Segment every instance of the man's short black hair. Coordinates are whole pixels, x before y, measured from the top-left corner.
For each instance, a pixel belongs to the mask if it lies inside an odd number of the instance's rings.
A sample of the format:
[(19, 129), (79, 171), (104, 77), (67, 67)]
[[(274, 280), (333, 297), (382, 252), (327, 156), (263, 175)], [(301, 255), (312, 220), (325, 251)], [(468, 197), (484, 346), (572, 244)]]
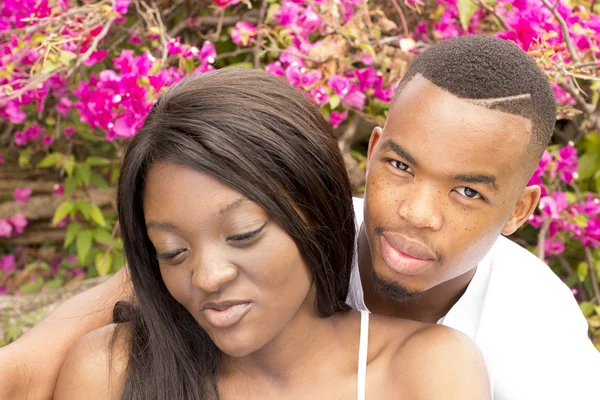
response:
[(392, 100), (392, 106), (405, 85), (415, 76), (419, 74), (438, 87), (462, 99), (468, 99), (479, 105), (522, 116), (532, 121), (532, 135), (528, 152), (536, 165), (552, 135), (556, 119), (556, 103), (553, 91), (545, 75), (532, 58), (514, 43), (493, 37), (477, 35), (472, 35), (445, 40), (431, 47), (415, 58), (399, 85)]

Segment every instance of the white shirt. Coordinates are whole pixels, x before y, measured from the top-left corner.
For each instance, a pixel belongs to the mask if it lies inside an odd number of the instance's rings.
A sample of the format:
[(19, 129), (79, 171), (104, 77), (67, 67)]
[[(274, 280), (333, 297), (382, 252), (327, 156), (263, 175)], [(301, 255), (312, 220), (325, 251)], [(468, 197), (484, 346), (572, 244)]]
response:
[[(571, 291), (550, 269), (547, 265), (525, 249), (504, 237), (499, 237), (489, 252), (479, 264), (475, 274), (463, 296), (438, 323), (454, 328), (468, 335), (478, 344), (484, 356), (488, 370), (494, 400), (585, 400), (600, 399), (600, 355), (587, 336), (588, 326)], [(347, 303), (357, 310), (367, 310), (356, 260), (352, 273)], [(363, 222), (363, 199), (354, 199), (357, 228)]]

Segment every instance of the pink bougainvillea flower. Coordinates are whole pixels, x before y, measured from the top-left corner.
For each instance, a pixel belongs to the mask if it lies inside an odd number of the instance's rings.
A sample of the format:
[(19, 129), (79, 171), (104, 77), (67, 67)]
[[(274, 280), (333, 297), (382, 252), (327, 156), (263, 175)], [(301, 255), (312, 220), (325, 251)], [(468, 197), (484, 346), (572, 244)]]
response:
[(555, 192), (550, 196), (546, 196), (540, 199), (539, 206), (540, 210), (542, 214), (553, 219), (558, 219), (560, 215), (568, 206), (568, 202), (566, 194), (562, 192)]
[(0, 268), (7, 277), (9, 275), (16, 270), (17, 266), (16, 259), (14, 255), (12, 254), (4, 254), (0, 259)]
[(600, 244), (600, 218), (595, 218), (589, 221), (581, 237), (581, 241), (584, 246), (590, 246), (596, 248), (598, 248)]
[(23, 204), (27, 204), (29, 200), (29, 198), (32, 193), (32, 189), (28, 187), (23, 187), (25, 188), (18, 188), (14, 189), (13, 193), (13, 197), (16, 202)]
[(0, 153), (0, 165), (4, 163), (4, 157), (2, 153)]
[(0, 218), (0, 237), (10, 237), (12, 233), (13, 229), (13, 227), (6, 218)]
[(50, 135), (44, 135), (42, 138), (42, 145), (46, 147), (47, 147), (51, 146), (54, 142), (54, 137)]
[(366, 95), (358, 90), (353, 90), (344, 96), (343, 99), (344, 103), (345, 103), (360, 110), (362, 110), (364, 106), (366, 99)]
[(300, 24), (305, 33), (310, 33), (314, 31), (321, 26), (321, 19), (319, 15), (309, 6), (304, 9), (304, 11), (297, 19), (299, 26)]
[(348, 79), (339, 75), (333, 75), (328, 79), (327, 84), (330, 86), (334, 93), (342, 97), (349, 93), (351, 87), (350, 83)]
[(28, 143), (28, 139), (24, 131), (17, 131), (16, 133), (15, 131), (14, 140), (15, 144), (20, 147), (25, 145)]
[(26, 115), (17, 104), (17, 103), (13, 101), (9, 101), (4, 107), (1, 111), (0, 117), (1, 116), (9, 120), (13, 123), (18, 124), (24, 123), (26, 119)]
[(62, 97), (56, 106), (56, 110), (64, 117), (66, 117), (69, 111), (73, 104), (70, 99), (66, 97)]
[(588, 216), (593, 217), (597, 216), (600, 212), (600, 200), (599, 198), (595, 198), (591, 195), (588, 195), (588, 197), (582, 208), (583, 208), (583, 210)]
[(325, 104), (329, 102), (329, 94), (324, 86), (320, 86), (311, 90), (310, 93), (311, 98), (318, 104)]
[(280, 9), (276, 12), (274, 16), (277, 21), (285, 27), (296, 24), (299, 14), (303, 10), (299, 5), (292, 1), (286, 1), (284, 0), (281, 5)]
[(70, 139), (75, 132), (75, 127), (71, 127), (73, 126), (69, 127), (65, 127), (63, 130), (63, 133), (67, 139)]
[(131, 2), (130, 0), (116, 0), (114, 4), (114, 10), (118, 13), (122, 15), (126, 15)]
[(285, 72), (282, 65), (280, 61), (276, 61), (266, 65), (265, 68), (266, 72), (270, 73), (270, 74), (283, 77), (285, 74)]
[(19, 213), (9, 218), (9, 222), (13, 225), (14, 229), (17, 234), (23, 233), (25, 228), (28, 224), (28, 222), (26, 218), (22, 213)]
[(213, 3), (218, 6), (221, 7), (226, 7), (237, 4), (241, 1), (239, 0), (213, 0)]
[(561, 179), (568, 183), (572, 183), (574, 179), (574, 175), (578, 168), (578, 164), (577, 151), (575, 147), (570, 145), (567, 145), (558, 151), (557, 164), (557, 171)]
[(545, 252), (548, 254), (556, 254), (554, 255), (562, 254), (565, 250), (563, 242), (560, 240), (552, 240), (548, 239), (544, 242)]
[(238, 21), (232, 30), (231, 35), (232, 41), (236, 44), (242, 46), (248, 46), (252, 44), (254, 39), (256, 35), (256, 27), (252, 24), (246, 21)]
[(29, 141), (36, 140), (38, 139), (43, 130), (37, 123), (34, 123), (26, 129), (25, 133), (27, 138)]
[(337, 111), (332, 111), (330, 118), (330, 122), (332, 125), (334, 129), (339, 127), (343, 121), (344, 122), (347, 119), (348, 115), (348, 111), (345, 111), (341, 113)]
[(55, 184), (53, 187), (53, 195), (58, 196), (62, 196), (64, 193), (64, 184)]
[(99, 50), (101, 51), (96, 51), (91, 54), (87, 60), (83, 62), (84, 65), (90, 67), (94, 65), (99, 62), (103, 61), (106, 56), (108, 55), (108, 51), (106, 50)]
[(216, 60), (216, 58), (217, 54), (216, 49), (213, 43), (209, 41), (205, 41), (202, 46), (198, 55), (198, 58), (203, 61), (208, 62), (206, 63), (213, 64)]

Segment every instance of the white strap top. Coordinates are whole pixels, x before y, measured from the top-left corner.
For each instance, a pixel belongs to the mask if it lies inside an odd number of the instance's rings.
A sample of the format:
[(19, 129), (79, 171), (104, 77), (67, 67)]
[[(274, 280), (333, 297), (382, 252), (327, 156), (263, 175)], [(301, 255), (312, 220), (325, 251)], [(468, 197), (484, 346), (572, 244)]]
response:
[(357, 400), (366, 400), (366, 374), (367, 362), (368, 348), (369, 326), (369, 312), (362, 310), (361, 314), (360, 337), (359, 342), (358, 368), (357, 381)]

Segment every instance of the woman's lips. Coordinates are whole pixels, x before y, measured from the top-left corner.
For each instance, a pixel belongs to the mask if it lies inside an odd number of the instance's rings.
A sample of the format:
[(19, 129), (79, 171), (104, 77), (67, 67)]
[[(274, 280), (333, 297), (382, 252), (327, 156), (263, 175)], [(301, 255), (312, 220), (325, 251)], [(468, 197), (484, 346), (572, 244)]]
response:
[(383, 260), (391, 269), (400, 274), (408, 276), (416, 276), (426, 271), (436, 261), (432, 252), (424, 247), (418, 248), (416, 246), (424, 246), (419, 244), (415, 244), (400, 237), (387, 238), (385, 234), (380, 237), (380, 241)]
[(221, 307), (217, 308), (204, 308), (202, 311), (210, 325), (216, 328), (223, 329), (231, 327), (239, 322), (246, 314), (249, 311), (250, 303), (240, 303), (238, 304), (231, 305), (225, 308)]

